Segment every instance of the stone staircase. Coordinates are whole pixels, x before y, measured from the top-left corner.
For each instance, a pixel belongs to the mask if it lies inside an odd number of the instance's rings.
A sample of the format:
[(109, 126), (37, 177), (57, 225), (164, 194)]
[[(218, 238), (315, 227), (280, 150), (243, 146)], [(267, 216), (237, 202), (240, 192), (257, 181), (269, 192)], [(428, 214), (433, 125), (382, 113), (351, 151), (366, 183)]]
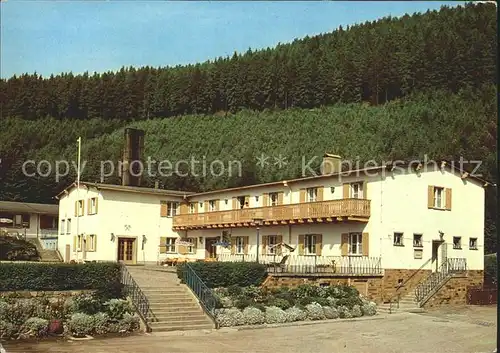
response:
[(419, 306), (416, 300), (415, 295), (413, 291), (405, 295), (400, 298), (399, 306), (397, 302), (393, 302), (391, 307), (391, 303), (384, 303), (377, 306), (377, 312), (380, 314), (391, 314), (401, 312), (408, 312), (415, 313), (424, 312), (424, 309)]
[(152, 313), (151, 317), (149, 318), (151, 327), (153, 332), (185, 330), (213, 329), (215, 326), (213, 322), (204, 312), (197, 299), (188, 287), (180, 283), (176, 273), (171, 270), (156, 266), (127, 266), (127, 270), (136, 282), (148, 299)]
[(53, 250), (43, 249), (43, 248), (39, 240), (40, 239), (33, 238), (35, 239), (29, 239), (28, 237), (27, 241), (32, 244), (35, 245), (36, 248), (40, 258), (40, 262), (63, 262), (63, 261), (57, 250)]

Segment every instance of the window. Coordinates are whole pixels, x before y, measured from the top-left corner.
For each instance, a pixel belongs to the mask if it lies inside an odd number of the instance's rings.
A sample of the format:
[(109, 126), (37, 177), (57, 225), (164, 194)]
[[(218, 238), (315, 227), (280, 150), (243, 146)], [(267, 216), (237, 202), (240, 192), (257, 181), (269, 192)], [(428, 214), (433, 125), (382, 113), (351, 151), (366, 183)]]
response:
[(461, 237), (453, 237), (453, 249), (459, 249), (463, 248), (461, 246)]
[(1, 221), (0, 222), (2, 227), (29, 228), (30, 215), (28, 214), (15, 214), (4, 212), (0, 212), (0, 217)]
[(22, 215), (15, 215), (14, 218), (14, 226), (22, 226)]
[(194, 254), (195, 252), (196, 238), (188, 238), (185, 240), (189, 243), (191, 243), (191, 245), (187, 246), (187, 252), (190, 254)]
[(469, 241), (469, 249), (473, 250), (477, 250), (478, 249), (477, 238), (470, 238)]
[(66, 234), (71, 234), (71, 219), (67, 219), (67, 223)]
[(171, 217), (175, 216), (178, 212), (179, 204), (178, 202), (167, 202), (167, 217)]
[(196, 213), (196, 203), (190, 203), (189, 206), (189, 213), (192, 214)]
[(236, 237), (235, 240), (235, 253), (238, 254), (243, 254), (244, 252), (244, 241), (243, 237)]
[(237, 199), (238, 204), (241, 210), (242, 209), (245, 207), (246, 200), (245, 196), (238, 196)]
[(444, 208), (443, 195), (444, 197), (444, 189), (440, 187), (434, 187), (434, 207), (437, 208)]
[(209, 211), (212, 212), (217, 211), (217, 203), (216, 201), (218, 200), (210, 200), (209, 203)]
[(40, 215), (40, 229), (56, 229), (57, 227), (57, 217), (53, 216), (45, 215)]
[(65, 221), (63, 218), (60, 222), (60, 234), (65, 234)]
[(274, 206), (278, 205), (278, 193), (269, 193), (269, 206)]
[(97, 212), (97, 198), (95, 197), (96, 198), (91, 198), (89, 201), (89, 214), (92, 215), (96, 214)]
[(363, 190), (362, 183), (352, 183), (351, 186), (351, 198), (362, 198), (363, 196)]
[(349, 236), (349, 254), (352, 255), (362, 255), (362, 234), (360, 233), (350, 233)]
[(83, 236), (81, 235), (77, 235), (77, 251), (81, 251), (82, 250)]
[(394, 232), (394, 238), (393, 245), (396, 246), (403, 246), (403, 233), (396, 232), (395, 234)]
[(318, 189), (316, 188), (308, 188), (306, 189), (307, 195), (307, 202), (315, 202), (317, 201)]
[(84, 200), (78, 200), (77, 203), (77, 216), (84, 216)]
[(169, 253), (174, 253), (176, 252), (176, 248), (175, 241), (176, 243), (176, 238), (166, 238), (166, 252)]
[(94, 234), (89, 234), (91, 235), (87, 235), (86, 240), (86, 250), (89, 251), (95, 251), (96, 247), (96, 235)]
[(422, 236), (422, 234), (414, 234), (413, 237), (413, 246), (416, 247), (423, 247)]
[(270, 254), (276, 254), (277, 236), (275, 235), (270, 235), (268, 236), (268, 240), (267, 253)]
[(305, 254), (308, 255), (315, 255), (316, 253), (316, 235), (311, 234), (307, 234), (306, 236), (305, 234), (305, 242), (304, 246)]

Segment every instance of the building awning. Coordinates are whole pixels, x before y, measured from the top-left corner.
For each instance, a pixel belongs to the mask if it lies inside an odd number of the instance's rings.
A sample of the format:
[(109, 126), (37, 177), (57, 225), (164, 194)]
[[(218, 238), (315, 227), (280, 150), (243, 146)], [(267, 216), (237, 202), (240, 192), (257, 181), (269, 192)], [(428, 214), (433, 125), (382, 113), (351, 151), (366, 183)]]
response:
[(4, 201), (0, 201), (0, 212), (19, 213), (28, 213), (58, 215), (59, 211), (59, 205), (48, 204), (28, 203), (18, 202)]

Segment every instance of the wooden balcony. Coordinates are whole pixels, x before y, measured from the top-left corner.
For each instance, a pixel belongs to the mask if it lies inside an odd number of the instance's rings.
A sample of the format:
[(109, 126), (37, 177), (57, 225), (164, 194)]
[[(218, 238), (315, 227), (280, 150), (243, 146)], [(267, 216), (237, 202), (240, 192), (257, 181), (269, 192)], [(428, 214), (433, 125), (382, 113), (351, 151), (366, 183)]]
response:
[(370, 200), (362, 199), (343, 199), (337, 200), (304, 203), (263, 207), (201, 213), (177, 215), (173, 217), (173, 230), (197, 229), (248, 227), (256, 226), (253, 219), (263, 219), (263, 225), (276, 225), (310, 223), (339, 222), (347, 221), (368, 222), (370, 215)]

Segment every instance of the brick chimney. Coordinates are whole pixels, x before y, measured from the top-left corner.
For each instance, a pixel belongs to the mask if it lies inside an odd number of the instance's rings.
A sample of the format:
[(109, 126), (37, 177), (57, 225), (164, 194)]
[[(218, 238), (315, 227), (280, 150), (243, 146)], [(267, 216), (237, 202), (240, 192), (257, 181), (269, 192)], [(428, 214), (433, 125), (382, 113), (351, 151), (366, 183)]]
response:
[(321, 173), (322, 175), (326, 175), (333, 174), (341, 172), (341, 165), (342, 161), (341, 156), (327, 153), (325, 153), (323, 157), (323, 160), (321, 166)]
[(139, 186), (141, 185), (143, 169), (141, 171), (142, 159), (142, 155), (144, 147), (144, 131), (130, 128), (125, 128), (125, 144), (123, 152), (122, 173), (122, 186)]

